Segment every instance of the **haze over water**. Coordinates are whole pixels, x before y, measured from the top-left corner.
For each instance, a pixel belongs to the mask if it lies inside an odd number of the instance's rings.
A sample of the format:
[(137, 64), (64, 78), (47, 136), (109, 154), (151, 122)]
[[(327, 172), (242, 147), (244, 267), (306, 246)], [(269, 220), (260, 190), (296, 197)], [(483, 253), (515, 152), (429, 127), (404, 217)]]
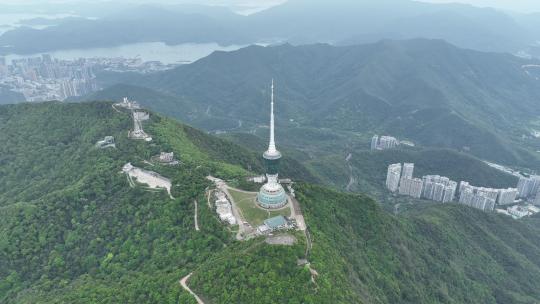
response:
[[(144, 61), (160, 61), (165, 64), (190, 63), (207, 56), (216, 51), (233, 51), (245, 47), (242, 45), (221, 46), (216, 43), (205, 43), (201, 44), (195, 43), (190, 43), (175, 45), (167, 45), (161, 42), (149, 42), (147, 43), (140, 43), (130, 44), (114, 47), (81, 49), (59, 50), (60, 51), (46, 52), (55, 58), (67, 60), (72, 60), (80, 58), (92, 58), (96, 57), (107, 58), (118, 58), (116, 57), (131, 58), (139, 57)], [(36, 54), (14, 54), (6, 56), (7, 62), (16, 59), (41, 56), (41, 52)]]

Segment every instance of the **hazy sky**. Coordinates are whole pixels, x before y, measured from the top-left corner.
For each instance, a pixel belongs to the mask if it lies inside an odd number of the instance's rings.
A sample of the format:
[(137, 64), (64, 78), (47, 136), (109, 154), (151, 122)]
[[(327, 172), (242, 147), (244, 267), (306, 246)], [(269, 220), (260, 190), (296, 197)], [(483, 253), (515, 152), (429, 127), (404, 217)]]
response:
[[(437, 3), (443, 3), (454, 2), (465, 3), (485, 7), (493, 7), (522, 12), (540, 12), (540, 0), (415, 0), (419, 1)], [(116, 2), (143, 2), (180, 3), (202, 3), (220, 5), (227, 5), (257, 8), (265, 8), (287, 1), (285, 0), (159, 0), (155, 1), (151, 0), (113, 0)], [(47, 0), (0, 0), (0, 4), (21, 4), (40, 3), (47, 2)], [(82, 0), (48, 0), (48, 2), (79, 2)], [(105, 0), (95, 0), (89, 2), (96, 2), (103, 1)]]
[(494, 7), (509, 10), (528, 13), (535, 12), (540, 12), (540, 0), (420, 0), (424, 2), (441, 3), (457, 2), (471, 4), (476, 6), (489, 7)]

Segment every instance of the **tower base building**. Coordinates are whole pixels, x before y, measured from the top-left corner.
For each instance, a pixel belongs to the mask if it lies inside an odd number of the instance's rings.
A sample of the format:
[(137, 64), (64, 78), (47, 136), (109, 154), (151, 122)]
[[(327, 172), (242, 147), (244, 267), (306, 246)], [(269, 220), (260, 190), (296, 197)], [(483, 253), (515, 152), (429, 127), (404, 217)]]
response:
[(257, 196), (257, 201), (260, 206), (267, 209), (278, 209), (284, 207), (287, 203), (287, 196), (283, 188), (279, 183), (275, 183), (271, 184), (268, 183), (262, 186)]

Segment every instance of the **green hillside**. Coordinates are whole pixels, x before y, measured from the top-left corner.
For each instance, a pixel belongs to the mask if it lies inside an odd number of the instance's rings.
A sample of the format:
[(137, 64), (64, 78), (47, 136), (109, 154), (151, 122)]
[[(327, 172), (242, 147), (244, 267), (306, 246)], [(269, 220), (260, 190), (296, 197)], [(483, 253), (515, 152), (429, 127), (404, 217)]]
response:
[(308, 268), (296, 266), (297, 259), (304, 257), (304, 242), (291, 247), (267, 248), (257, 240), (252, 241), (247, 249), (234, 248), (205, 263), (197, 269), (192, 279), (195, 289), (210, 303), (484, 303), (534, 303), (540, 299), (537, 281), (540, 277), (540, 240), (538, 228), (501, 216), (487, 214), (457, 205), (448, 205), (428, 208), (420, 213), (398, 218), (388, 215), (373, 201), (366, 196), (345, 194), (305, 184), (297, 188), (298, 197), (303, 207), (313, 242), (313, 247), (309, 255), (311, 266), (318, 273), (313, 284)]
[[(152, 142), (132, 141), (126, 137), (132, 123), (128, 113), (115, 111), (107, 101), (79, 104), (52, 103), (0, 106), (0, 240), (0, 303), (194, 303), (194, 299), (179, 286), (179, 279), (194, 271), (188, 284), (209, 303), (533, 303), (540, 300), (537, 284), (540, 278), (540, 243), (538, 226), (453, 205), (437, 206), (398, 217), (387, 214), (372, 200), (362, 195), (349, 195), (304, 183), (297, 184), (296, 188), (313, 241), (313, 247), (307, 257), (317, 274), (312, 276), (307, 266), (297, 266), (298, 258), (305, 258), (306, 240), (302, 233), (293, 233), (297, 240), (294, 246), (270, 246), (261, 238), (238, 243), (227, 228), (221, 225), (206, 203), (205, 190), (210, 184), (205, 177), (209, 174), (231, 180), (249, 174), (247, 168), (260, 170), (260, 162), (254, 152), (153, 113), (143, 127), (153, 138)], [(121, 169), (127, 161), (172, 179), (172, 200), (164, 191), (148, 192), (142, 187), (131, 188)], [(176, 167), (147, 164), (146, 160), (162, 151), (174, 151), (183, 163)], [(117, 148), (101, 150), (93, 144), (107, 135), (115, 136)], [(194, 200), (198, 200), (199, 232), (194, 229)]]
[[(127, 131), (132, 127), (129, 114), (115, 112), (109, 103), (67, 104), (47, 103), (35, 105), (3, 106), (0, 115), (1, 140), (4, 144), (0, 148), (0, 303), (50, 303), (67, 302), (90, 303), (188, 303), (177, 284), (178, 279), (198, 262), (202, 261), (231, 240), (230, 236), (221, 228), (204, 203), (200, 205), (202, 232), (196, 233), (193, 228), (193, 199), (204, 200), (204, 189), (209, 185), (204, 176), (210, 173), (227, 177), (244, 175), (246, 171), (240, 167), (220, 162), (211, 156), (212, 152), (189, 140), (201, 133), (154, 114), (146, 130), (155, 137), (152, 144), (127, 140)], [(179, 155), (183, 163), (179, 168), (150, 167), (173, 180), (173, 201), (164, 193), (145, 192), (139, 188), (131, 189), (121, 169), (126, 162), (149, 168), (142, 161), (160, 152), (171, 150)], [(252, 155), (213, 137), (207, 137), (206, 146), (222, 144), (222, 158), (234, 162), (249, 163)], [(101, 150), (94, 147), (94, 142), (108, 135), (115, 135), (117, 149)]]

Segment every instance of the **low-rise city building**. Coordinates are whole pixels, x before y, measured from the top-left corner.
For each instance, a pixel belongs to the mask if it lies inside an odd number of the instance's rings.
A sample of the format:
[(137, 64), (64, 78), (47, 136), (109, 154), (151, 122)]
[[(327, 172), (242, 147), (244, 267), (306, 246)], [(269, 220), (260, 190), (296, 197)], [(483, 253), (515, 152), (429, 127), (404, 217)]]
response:
[(528, 208), (521, 206), (517, 205), (508, 208), (507, 211), (511, 216), (517, 219), (524, 218), (522, 217), (528, 216), (533, 214), (528, 210)]

